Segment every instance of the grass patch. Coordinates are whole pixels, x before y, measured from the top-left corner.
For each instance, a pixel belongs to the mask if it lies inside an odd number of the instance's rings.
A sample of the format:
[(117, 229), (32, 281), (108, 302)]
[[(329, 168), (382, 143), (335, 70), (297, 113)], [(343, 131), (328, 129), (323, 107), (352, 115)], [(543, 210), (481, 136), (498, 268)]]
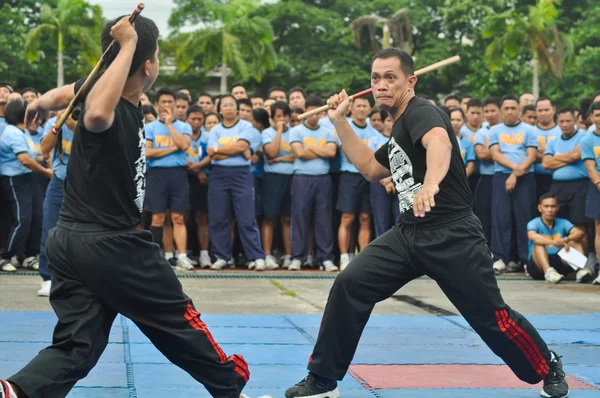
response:
[(292, 297), (297, 297), (297, 295), (294, 291), (290, 290), (287, 289), (284, 285), (277, 281), (272, 279), (270, 280), (269, 280), (271, 284), (278, 288), (280, 291), (281, 289), (281, 294), (284, 295)]

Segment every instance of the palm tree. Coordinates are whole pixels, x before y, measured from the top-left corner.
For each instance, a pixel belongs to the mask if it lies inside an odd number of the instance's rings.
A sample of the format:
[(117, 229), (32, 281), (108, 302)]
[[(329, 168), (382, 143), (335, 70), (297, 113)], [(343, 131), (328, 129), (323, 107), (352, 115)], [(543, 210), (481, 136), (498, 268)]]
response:
[(489, 18), (482, 38), (487, 39), (493, 38), (492, 42), (486, 48), (485, 59), (489, 64), (492, 71), (500, 67), (506, 60), (520, 55), (523, 51), (527, 51), (532, 58), (533, 78), (532, 90), (535, 97), (539, 97), (539, 84), (540, 70), (549, 70), (555, 78), (561, 78), (566, 60), (574, 53), (573, 44), (570, 38), (558, 30), (556, 22), (559, 13), (554, 0), (537, 0), (536, 6), (530, 6), (526, 15), (520, 14), (513, 9)]
[(41, 53), (39, 49), (41, 42), (47, 40), (55, 40), (57, 44), (57, 87), (64, 85), (64, 67), (63, 58), (65, 41), (69, 39), (77, 41), (80, 45), (73, 54), (80, 56), (92, 66), (96, 63), (101, 54), (101, 48), (98, 40), (103, 21), (101, 6), (93, 5), (84, 0), (59, 0), (56, 8), (52, 8), (46, 4), (41, 6), (40, 18), (41, 24), (36, 27), (29, 32), (26, 39), (25, 50), (29, 61), (33, 62), (39, 59)]
[[(354, 34), (356, 46), (360, 49), (361, 43), (361, 36), (364, 30), (366, 29), (372, 50), (377, 51), (381, 48), (390, 48), (390, 35), (398, 47), (403, 48), (412, 53), (413, 42), (412, 41), (412, 28), (409, 15), (410, 11), (405, 8), (399, 10), (389, 18), (385, 18), (374, 15), (368, 15), (359, 17), (351, 23), (351, 28)], [(381, 46), (376, 38), (376, 32), (378, 23), (383, 23), (383, 42)]]
[(224, 94), (227, 90), (227, 77), (229, 68), (245, 82), (251, 77), (260, 82), (266, 72), (273, 69), (275, 65), (275, 52), (272, 45), (273, 35), (273, 30), (269, 21), (262, 17), (253, 14), (260, 6), (260, 0), (235, 0), (220, 2), (197, 0), (187, 0), (188, 5), (194, 3), (205, 17), (194, 19), (193, 15), (188, 14), (182, 17), (178, 14), (172, 15), (170, 22), (172, 26), (176, 25), (181, 26), (190, 21), (201, 22), (202, 27), (192, 32), (182, 36), (182, 43), (178, 49), (175, 60), (180, 72), (196, 64), (200, 64), (206, 71), (220, 65), (221, 75), (220, 93)]

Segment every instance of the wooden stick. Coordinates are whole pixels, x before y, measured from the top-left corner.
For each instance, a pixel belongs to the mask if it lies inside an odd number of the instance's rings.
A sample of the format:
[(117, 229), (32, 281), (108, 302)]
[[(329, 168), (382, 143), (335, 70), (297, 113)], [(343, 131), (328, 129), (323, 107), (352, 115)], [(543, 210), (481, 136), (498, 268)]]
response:
[[(414, 72), (415, 77), (423, 74), (443, 67), (459, 61), (461, 56), (456, 55), (418, 70)], [(304, 113), (298, 116), (298, 120), (303, 120), (309, 117), (314, 115), (329, 110), (329, 105), (325, 105), (320, 107)], [(351, 99), (354, 99), (366, 96), (372, 93), (372, 89), (368, 89), (350, 96)]]
[[(116, 44), (116, 40), (113, 39), (87, 78), (66, 109), (57, 120), (51, 131), (52, 133), (56, 135), (72, 112), (75, 107), (80, 101), (87, 91), (92, 81), (98, 74), (104, 63), (106, 58)], [(145, 6), (143, 3), (139, 3), (137, 7), (129, 18), (129, 22), (133, 23), (137, 17), (143, 10)]]

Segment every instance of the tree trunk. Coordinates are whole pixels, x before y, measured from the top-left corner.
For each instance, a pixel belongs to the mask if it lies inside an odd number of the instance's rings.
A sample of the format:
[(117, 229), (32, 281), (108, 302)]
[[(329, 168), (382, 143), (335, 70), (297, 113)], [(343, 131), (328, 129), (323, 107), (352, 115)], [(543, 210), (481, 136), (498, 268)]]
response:
[(389, 26), (387, 21), (384, 21), (383, 34), (383, 43), (382, 48), (385, 49), (390, 47), (390, 31)]
[(535, 98), (539, 98), (539, 63), (536, 55), (532, 61), (533, 69), (533, 83), (532, 92)]
[(221, 71), (220, 88), (220, 94), (222, 95), (227, 93), (227, 66), (224, 62), (221, 67)]
[(58, 27), (58, 40), (57, 63), (57, 87), (62, 87), (64, 84), (64, 75), (63, 54), (64, 47), (63, 36), (62, 31), (60, 27)]

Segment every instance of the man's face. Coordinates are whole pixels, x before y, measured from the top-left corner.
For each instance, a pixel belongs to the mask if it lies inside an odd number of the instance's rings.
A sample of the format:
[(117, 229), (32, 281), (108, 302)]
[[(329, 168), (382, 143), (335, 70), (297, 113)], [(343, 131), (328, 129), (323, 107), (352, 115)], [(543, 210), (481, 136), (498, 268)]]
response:
[(214, 115), (210, 115), (206, 118), (204, 126), (206, 131), (210, 131), (213, 127), (219, 124), (220, 122), (217, 116), (213, 114)]
[(176, 112), (175, 118), (181, 121), (185, 121), (186, 119), (186, 113), (189, 107), (189, 104), (187, 100), (182, 99), (178, 99), (176, 100), (175, 109), (175, 114)]
[(150, 113), (145, 113), (144, 116), (145, 120), (145, 124), (148, 124), (156, 120), (156, 118), (153, 114), (149, 112)]
[(460, 130), (464, 124), (464, 120), (462, 114), (458, 111), (453, 111), (450, 116), (451, 122), (455, 135), (459, 136)]
[(198, 99), (197, 103), (202, 107), (204, 112), (208, 113), (210, 112), (214, 112), (214, 104), (211, 98), (207, 96), (200, 96)]
[(282, 90), (275, 90), (271, 92), (270, 97), (271, 98), (275, 99), (277, 101), (288, 102), (286, 93)]
[(535, 111), (533, 110), (529, 110), (525, 112), (527, 113), (523, 116), (523, 121), (528, 124), (532, 126), (535, 126), (537, 123), (537, 116)]
[(32, 133), (35, 134), (40, 126), (42, 121), (37, 118), (35, 118), (32, 122), (27, 125), (27, 130)]
[(597, 133), (600, 133), (600, 110), (594, 110), (591, 116), (592, 121), (595, 125), (597, 130)]
[(246, 91), (246, 89), (242, 86), (237, 86), (233, 88), (231, 94), (237, 100), (245, 98), (248, 98)]
[(364, 123), (366, 119), (371, 111), (371, 107), (370, 106), (369, 101), (363, 98), (359, 98), (354, 100), (351, 108), (353, 118), (357, 121)]
[(519, 111), (518, 107), (518, 103), (514, 100), (505, 100), (502, 105), (502, 115), (505, 123), (509, 125), (513, 125), (517, 124)]
[(447, 99), (444, 103), (444, 106), (449, 109), (453, 109), (461, 106), (459, 100), (453, 98), (449, 98), (451, 99)]
[(290, 94), (289, 104), (291, 108), (297, 108), (304, 109), (305, 107), (305, 99), (303, 95), (300, 91), (295, 91)]
[(410, 97), (414, 94), (413, 90), (417, 80), (415, 76), (407, 77), (401, 69), (400, 61), (397, 57), (385, 58), (378, 58), (373, 62), (371, 76), (371, 86), (376, 103), (376, 105), (382, 108), (399, 109), (403, 104), (407, 103)]
[(284, 111), (281, 109), (275, 109), (275, 114), (274, 112), (273, 120), (276, 124), (280, 122), (283, 122), (287, 124), (290, 122), (290, 116), (284, 114)]
[(159, 115), (166, 112), (166, 111), (170, 111), (172, 115), (173, 115), (175, 107), (175, 100), (173, 96), (169, 95), (163, 95), (158, 98), (157, 103), (158, 113)]
[(9, 103), (16, 100), (20, 100), (23, 101), (23, 98), (21, 94), (17, 92), (13, 92), (9, 94), (7, 99), (7, 103)]
[(546, 100), (538, 101), (536, 108), (537, 122), (542, 126), (547, 126), (553, 123), (553, 121), (555, 110), (552, 105), (550, 101)]
[(481, 107), (476, 106), (472, 106), (467, 110), (466, 115), (467, 121), (470, 126), (479, 127), (481, 126), (482, 120), (482, 116), (483, 112)]
[(381, 118), (381, 112), (377, 112), (372, 114), (370, 118), (371, 126), (376, 130), (379, 132), (382, 132), (383, 126), (383, 124)]
[(264, 107), (269, 113), (270, 115), (270, 110), (272, 105), (276, 102), (278, 102), (274, 99), (270, 98), (264, 101)]
[(299, 114), (297, 113), (292, 113), (291, 116), (290, 121), (289, 123), (291, 127), (294, 127), (302, 123), (302, 121), (298, 119)]
[(521, 108), (527, 105), (534, 105), (536, 100), (533, 94), (528, 93), (524, 93), (526, 94), (521, 95), (519, 103), (519, 105)]
[(500, 120), (499, 119), (500, 114), (499, 113), (500, 109), (499, 108), (496, 104), (488, 104), (483, 107), (483, 113), (486, 120), (491, 126), (498, 124), (499, 124)]
[(202, 113), (200, 112), (191, 112), (186, 121), (192, 128), (193, 132), (199, 132), (204, 123), (204, 117)]
[(237, 115), (238, 111), (238, 107), (235, 99), (230, 97), (226, 97), (220, 100), (220, 108), (221, 114), (224, 119), (230, 120), (234, 119)]
[(540, 213), (543, 219), (547, 221), (551, 221), (555, 219), (557, 213), (559, 208), (557, 201), (553, 198), (547, 198), (542, 201), (538, 206), (538, 210)]
[(252, 108), (249, 106), (245, 104), (240, 104), (239, 107), (239, 115), (240, 119), (248, 121), (252, 121), (253, 115)]
[(264, 102), (263, 98), (259, 97), (253, 97), (251, 100), (253, 108), (254, 109), (260, 108), (264, 108)]
[(38, 98), (37, 94), (35, 92), (31, 91), (27, 91), (22, 94), (24, 101), (28, 104), (30, 104)]
[(6, 87), (0, 87), (0, 105), (5, 105), (8, 101), (8, 97), (10, 93), (10, 90)]
[(557, 122), (562, 132), (563, 136), (567, 138), (572, 136), (576, 131), (576, 119), (571, 112), (563, 112), (558, 115)]

